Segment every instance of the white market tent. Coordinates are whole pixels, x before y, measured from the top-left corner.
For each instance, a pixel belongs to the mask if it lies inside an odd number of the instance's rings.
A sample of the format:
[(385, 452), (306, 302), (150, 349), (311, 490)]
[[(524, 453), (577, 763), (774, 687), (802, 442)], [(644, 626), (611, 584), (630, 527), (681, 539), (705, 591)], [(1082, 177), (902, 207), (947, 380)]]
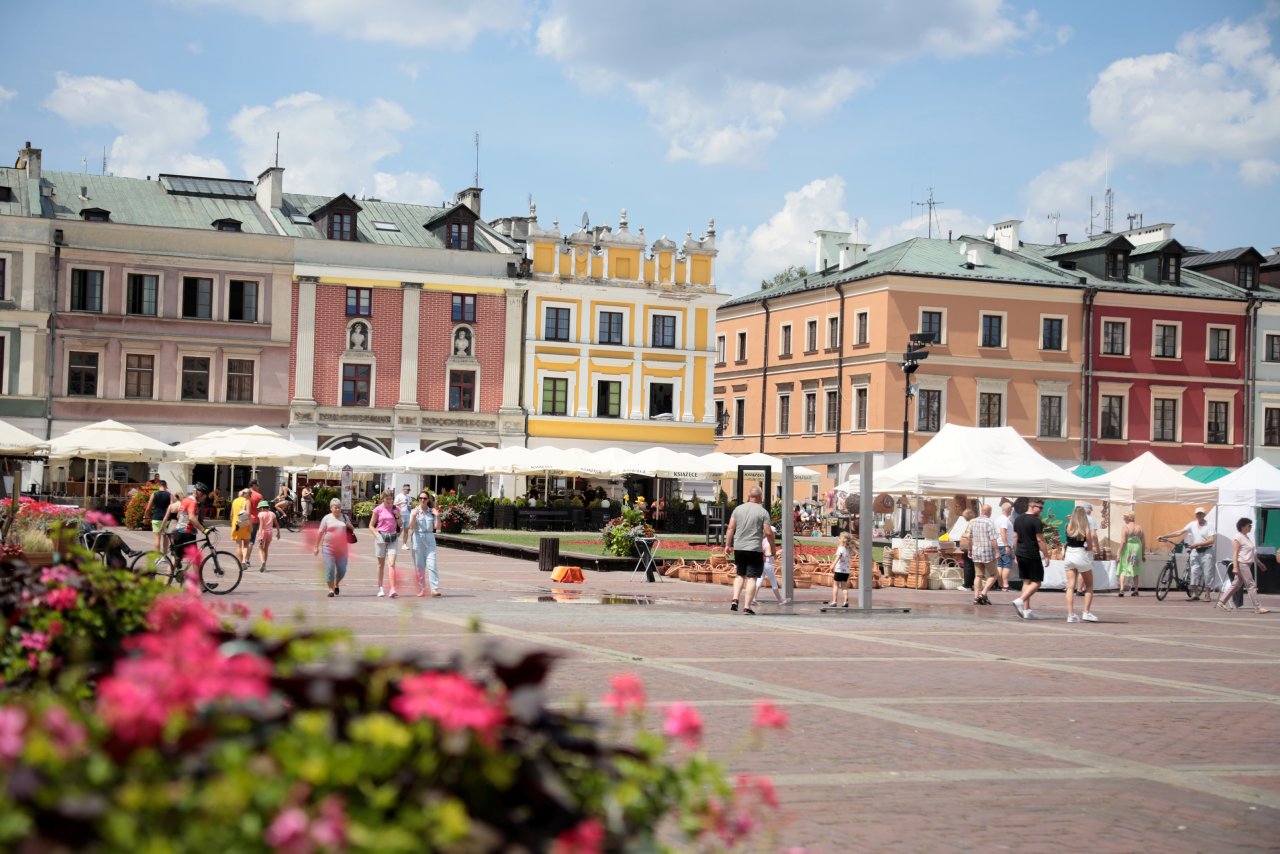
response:
[[(898, 495), (926, 495), (1033, 496), (1047, 498), (1081, 498), (1108, 499), (1110, 485), (1103, 478), (1083, 479), (1063, 470), (1041, 455), (1011, 427), (983, 428), (946, 424), (935, 437), (902, 462), (873, 473), (874, 492)], [(860, 492), (860, 478), (854, 477), (837, 486), (837, 492), (849, 494)]]
[(1259, 507), (1280, 507), (1280, 470), (1260, 458), (1255, 458), (1246, 465), (1211, 483), (1218, 492), (1217, 505), (1210, 514), (1209, 522), (1216, 532), (1216, 555), (1219, 560), (1229, 558), (1231, 554), (1231, 542), (1237, 533), (1236, 526), (1239, 519), (1247, 518), (1255, 522), (1255, 542), (1259, 540), (1256, 513)]
[(33, 456), (45, 454), (49, 449), (49, 442), (43, 440), (4, 421), (0, 420), (0, 454), (15, 456)]
[(396, 470), (411, 474), (436, 475), (475, 474), (474, 467), (459, 465), (458, 461), (463, 459), (463, 455), (455, 455), (438, 448), (430, 451), (415, 450), (395, 459)]
[(1219, 487), (1217, 482), (1206, 484), (1180, 474), (1148, 451), (1136, 459), (1102, 476), (1083, 480), (1083, 483), (1096, 484), (1107, 488), (1107, 494), (1100, 496), (1089, 495), (1080, 497), (1101, 497), (1120, 504), (1177, 504), (1216, 503), (1219, 499)]

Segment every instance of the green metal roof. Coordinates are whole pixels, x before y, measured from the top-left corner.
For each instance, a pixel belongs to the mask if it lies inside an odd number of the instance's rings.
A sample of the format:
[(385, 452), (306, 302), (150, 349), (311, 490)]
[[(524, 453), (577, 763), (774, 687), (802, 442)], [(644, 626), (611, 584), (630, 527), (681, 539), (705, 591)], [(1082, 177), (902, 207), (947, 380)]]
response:
[(1104, 468), (1094, 465), (1082, 464), (1075, 467), (1071, 472), (1076, 476), (1087, 479), (1103, 475), (1107, 472)]
[(1202, 483), (1210, 483), (1230, 473), (1229, 469), (1219, 466), (1194, 466), (1183, 474), (1188, 477)]
[(1123, 235), (1111, 233), (1103, 235), (1086, 242), (1074, 244), (1056, 245), (1041, 254), (1045, 257), (1056, 257), (1088, 252), (1107, 247), (1113, 244), (1118, 240), (1122, 240), (1128, 245), (1132, 245)]
[[(433, 248), (445, 248), (443, 242), (424, 226), (454, 209), (457, 205), (439, 206), (428, 206), (359, 198), (356, 202), (362, 208), (356, 219), (358, 240), (366, 243)], [(333, 197), (303, 194), (283, 193), (281, 209), (275, 213), (275, 219), (290, 236), (306, 239), (324, 239), (323, 233), (308, 217), (331, 201)], [(481, 220), (476, 220), (474, 233), (476, 248), (481, 251), (512, 251), (516, 249), (515, 244), (497, 233)], [(307, 217), (307, 223), (294, 222), (294, 216)], [(374, 223), (382, 223), (395, 228), (380, 228)]]

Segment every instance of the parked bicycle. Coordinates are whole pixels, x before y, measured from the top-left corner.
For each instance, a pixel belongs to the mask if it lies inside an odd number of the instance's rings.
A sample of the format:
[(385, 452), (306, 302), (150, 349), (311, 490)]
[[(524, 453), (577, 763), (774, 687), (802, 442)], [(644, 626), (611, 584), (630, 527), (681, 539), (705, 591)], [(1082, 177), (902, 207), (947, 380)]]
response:
[[(184, 584), (187, 571), (192, 570), (196, 571), (203, 590), (216, 595), (224, 595), (236, 589), (243, 577), (243, 566), (233, 552), (217, 549), (211, 537), (218, 529), (209, 526), (202, 534), (195, 535), (194, 539), (184, 540), (174, 543), (171, 535), (166, 535), (166, 549), (164, 553), (149, 551), (138, 554), (130, 565), (131, 569), (140, 574), (153, 576), (167, 584)], [(197, 560), (189, 559), (187, 552), (193, 545), (199, 550), (200, 555)]]
[[(1177, 555), (1183, 552), (1185, 547), (1181, 541), (1174, 545), (1173, 550), (1158, 577), (1155, 593), (1157, 600), (1163, 601), (1171, 589), (1178, 589), (1184, 591), (1189, 599), (1196, 600), (1205, 589), (1205, 585), (1199, 582), (1193, 583), (1189, 567), (1185, 575), (1181, 572), (1177, 559)], [(1168, 537), (1159, 537), (1158, 540), (1164, 542), (1172, 542)]]

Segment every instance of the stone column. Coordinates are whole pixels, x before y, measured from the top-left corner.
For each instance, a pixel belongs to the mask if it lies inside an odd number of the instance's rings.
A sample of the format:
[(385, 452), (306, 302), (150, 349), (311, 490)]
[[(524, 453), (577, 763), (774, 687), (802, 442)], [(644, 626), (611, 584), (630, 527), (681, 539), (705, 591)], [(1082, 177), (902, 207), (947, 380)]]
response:
[(422, 283), (408, 282), (401, 282), (402, 294), (401, 366), (399, 397), (396, 408), (418, 409), (417, 397), (419, 369), (419, 321)]
[(313, 388), (315, 350), (316, 292), (318, 278), (309, 276), (299, 276), (298, 281), (298, 318), (296, 344), (295, 390), (293, 404), (316, 406)]
[[(521, 390), (520, 386), (521, 364), (525, 357), (523, 344), (524, 340), (523, 313), (527, 290), (521, 288), (506, 291), (505, 300), (504, 358), (502, 382), (502, 400), (499, 411), (503, 414), (516, 414), (520, 412)], [(529, 405), (533, 409), (533, 404), (530, 400)]]
[[(17, 394), (21, 396), (33, 396), (35, 392), (35, 369), (37, 360), (36, 347), (36, 333), (43, 331), (47, 336), (47, 330), (41, 330), (33, 326), (21, 325), (19, 345), (16, 351), (19, 363)], [(44, 353), (38, 354), (43, 357)]]

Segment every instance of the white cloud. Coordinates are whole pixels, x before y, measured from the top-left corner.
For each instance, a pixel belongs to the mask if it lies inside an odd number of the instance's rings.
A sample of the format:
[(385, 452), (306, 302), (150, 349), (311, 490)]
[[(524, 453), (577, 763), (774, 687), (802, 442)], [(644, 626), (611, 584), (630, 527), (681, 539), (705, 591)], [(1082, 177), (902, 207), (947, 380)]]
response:
[(1272, 52), (1265, 15), (1236, 26), (1229, 20), (1181, 37), (1175, 51), (1118, 60), (1102, 72), (1089, 96), (1092, 125), (1115, 151), (1154, 162), (1181, 165), (1197, 161), (1238, 161), (1241, 178), (1250, 183), (1264, 183), (1274, 178), (1280, 170), (1275, 161), (1280, 150), (1280, 59)]
[(449, 196), (438, 181), (432, 176), (426, 173), (404, 172), (396, 174), (378, 172), (374, 174), (375, 188), (374, 195), (378, 198), (390, 201), (436, 206), (448, 200)]
[(276, 132), (280, 131), (280, 163), (286, 168), (287, 186), (294, 192), (325, 194), (359, 191), (375, 173), (378, 161), (401, 150), (398, 134), (411, 127), (412, 121), (407, 112), (395, 103), (380, 98), (363, 107), (341, 100), (306, 92), (285, 96), (268, 106), (245, 107), (230, 121), (229, 128), (238, 141), (242, 171), (253, 176), (275, 160)]
[(133, 80), (117, 80), (94, 76), (79, 77), (58, 72), (54, 91), (45, 99), (45, 106), (68, 122), (84, 125), (108, 125), (120, 133), (111, 143), (109, 167), (114, 174), (136, 177), (164, 171), (219, 177), (228, 175), (226, 167), (220, 160), (203, 156), (193, 150), (208, 131), (207, 109), (201, 102), (182, 93), (170, 90), (151, 92), (142, 89)]
[(889, 5), (878, 0), (831, 0), (807, 4), (801, 14), (795, 7), (764, 0), (743, 0), (727, 15), (723, 6), (670, 0), (602, 7), (586, 0), (553, 0), (537, 29), (538, 52), (558, 62), (583, 88), (603, 94), (625, 92), (638, 99), (669, 141), (669, 156), (709, 163), (752, 162), (788, 121), (815, 119), (838, 108), (882, 68), (920, 56), (951, 58), (994, 51), (1041, 25), (1033, 14), (1016, 21), (1001, 0), (930, 1)]
[[(1027, 208), (1020, 232), (1023, 240), (1046, 243), (1055, 241), (1057, 233), (1068, 233), (1073, 241), (1083, 239), (1090, 225), (1090, 200), (1092, 195), (1096, 210), (1101, 211), (1103, 201), (1102, 197), (1107, 181), (1108, 158), (1104, 152), (1098, 151), (1086, 157), (1061, 163), (1039, 174), (1029, 182), (1027, 189)], [(1056, 228), (1049, 215), (1054, 213), (1061, 215)], [(1098, 218), (1096, 225), (1101, 229), (1102, 221)]]
[(5, 103), (15, 98), (17, 94), (17, 92), (2, 85), (0, 85), (0, 104)]
[(462, 2), (447, 0), (367, 0), (357, 3), (337, 0), (177, 0), (188, 4), (219, 6), (272, 21), (305, 23), (320, 33), (341, 35), (368, 41), (389, 43), (409, 47), (425, 47), (454, 50), (464, 49), (483, 31), (507, 32), (524, 30), (528, 24), (528, 12), (523, 0), (469, 0)]

